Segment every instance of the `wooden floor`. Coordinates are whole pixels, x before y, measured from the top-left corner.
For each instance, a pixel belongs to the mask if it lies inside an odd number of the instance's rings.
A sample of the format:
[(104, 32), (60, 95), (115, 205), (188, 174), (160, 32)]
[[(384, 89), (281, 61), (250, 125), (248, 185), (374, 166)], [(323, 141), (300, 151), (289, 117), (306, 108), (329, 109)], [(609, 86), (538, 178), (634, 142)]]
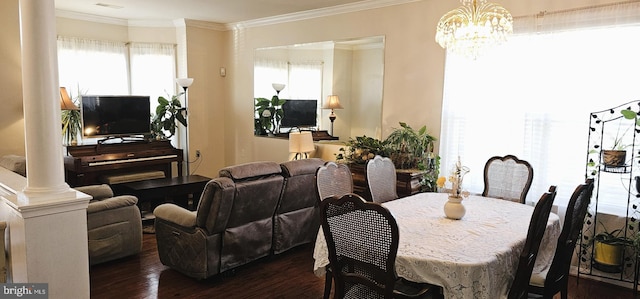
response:
[[(134, 298), (223, 298), (227, 299), (242, 298), (322, 298), (324, 279), (315, 276), (312, 271), (313, 267), (312, 245), (305, 245), (291, 250), (275, 257), (267, 258), (239, 268), (231, 273), (199, 281), (185, 276), (164, 266), (160, 263), (156, 249), (156, 243), (154, 234), (144, 234), (143, 243), (143, 252), (136, 256), (94, 266), (90, 268), (91, 290), (91, 298), (125, 299)], [(569, 299), (587, 298), (628, 299), (633, 297), (632, 290), (582, 278), (578, 284), (574, 278), (570, 279)]]

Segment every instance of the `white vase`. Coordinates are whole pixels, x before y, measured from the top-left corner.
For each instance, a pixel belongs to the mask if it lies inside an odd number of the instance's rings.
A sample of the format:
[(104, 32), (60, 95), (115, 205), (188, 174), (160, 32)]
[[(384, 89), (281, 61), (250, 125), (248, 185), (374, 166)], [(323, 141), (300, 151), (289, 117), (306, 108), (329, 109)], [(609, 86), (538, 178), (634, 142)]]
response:
[(462, 203), (463, 197), (457, 197), (449, 196), (448, 200), (444, 205), (444, 212), (446, 217), (450, 219), (458, 220), (460, 219), (465, 215), (466, 211), (465, 207)]

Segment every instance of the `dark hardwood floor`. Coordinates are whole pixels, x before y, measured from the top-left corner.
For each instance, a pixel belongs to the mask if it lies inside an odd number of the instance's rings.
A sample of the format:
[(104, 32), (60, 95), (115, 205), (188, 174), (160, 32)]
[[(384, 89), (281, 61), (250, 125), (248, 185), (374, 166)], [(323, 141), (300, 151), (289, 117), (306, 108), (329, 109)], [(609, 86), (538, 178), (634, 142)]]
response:
[[(277, 256), (266, 258), (239, 268), (235, 271), (200, 281), (185, 276), (161, 264), (157, 255), (155, 236), (151, 234), (143, 234), (143, 251), (138, 255), (94, 266), (90, 268), (91, 298), (125, 299), (132, 298), (223, 298), (227, 299), (242, 298), (289, 298), (293, 299), (304, 298), (323, 298), (324, 279), (313, 275), (313, 244), (304, 245)], [(569, 288), (569, 299), (589, 298), (626, 299), (633, 298), (633, 292), (629, 289), (581, 278), (577, 286), (576, 279), (572, 277)]]

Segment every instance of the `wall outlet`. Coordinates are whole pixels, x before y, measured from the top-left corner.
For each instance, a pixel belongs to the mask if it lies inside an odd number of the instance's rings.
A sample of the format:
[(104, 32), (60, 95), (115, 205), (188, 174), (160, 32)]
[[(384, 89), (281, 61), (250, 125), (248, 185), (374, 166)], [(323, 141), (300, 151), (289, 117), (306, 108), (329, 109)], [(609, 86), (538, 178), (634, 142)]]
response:
[(201, 154), (200, 150), (196, 150), (195, 154), (197, 159), (199, 156), (200, 158)]

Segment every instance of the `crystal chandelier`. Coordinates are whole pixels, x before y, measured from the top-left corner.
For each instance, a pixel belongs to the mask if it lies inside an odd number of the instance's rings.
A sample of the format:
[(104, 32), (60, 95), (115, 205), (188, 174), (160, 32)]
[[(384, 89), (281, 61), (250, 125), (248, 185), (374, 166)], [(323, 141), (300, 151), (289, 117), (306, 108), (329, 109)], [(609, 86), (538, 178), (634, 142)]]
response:
[(513, 31), (513, 19), (510, 13), (503, 7), (497, 4), (489, 3), (485, 0), (461, 0), (462, 6), (445, 14), (439, 21), (437, 26), (436, 41), (450, 53), (460, 54), (475, 59), (487, 48), (503, 43)]

